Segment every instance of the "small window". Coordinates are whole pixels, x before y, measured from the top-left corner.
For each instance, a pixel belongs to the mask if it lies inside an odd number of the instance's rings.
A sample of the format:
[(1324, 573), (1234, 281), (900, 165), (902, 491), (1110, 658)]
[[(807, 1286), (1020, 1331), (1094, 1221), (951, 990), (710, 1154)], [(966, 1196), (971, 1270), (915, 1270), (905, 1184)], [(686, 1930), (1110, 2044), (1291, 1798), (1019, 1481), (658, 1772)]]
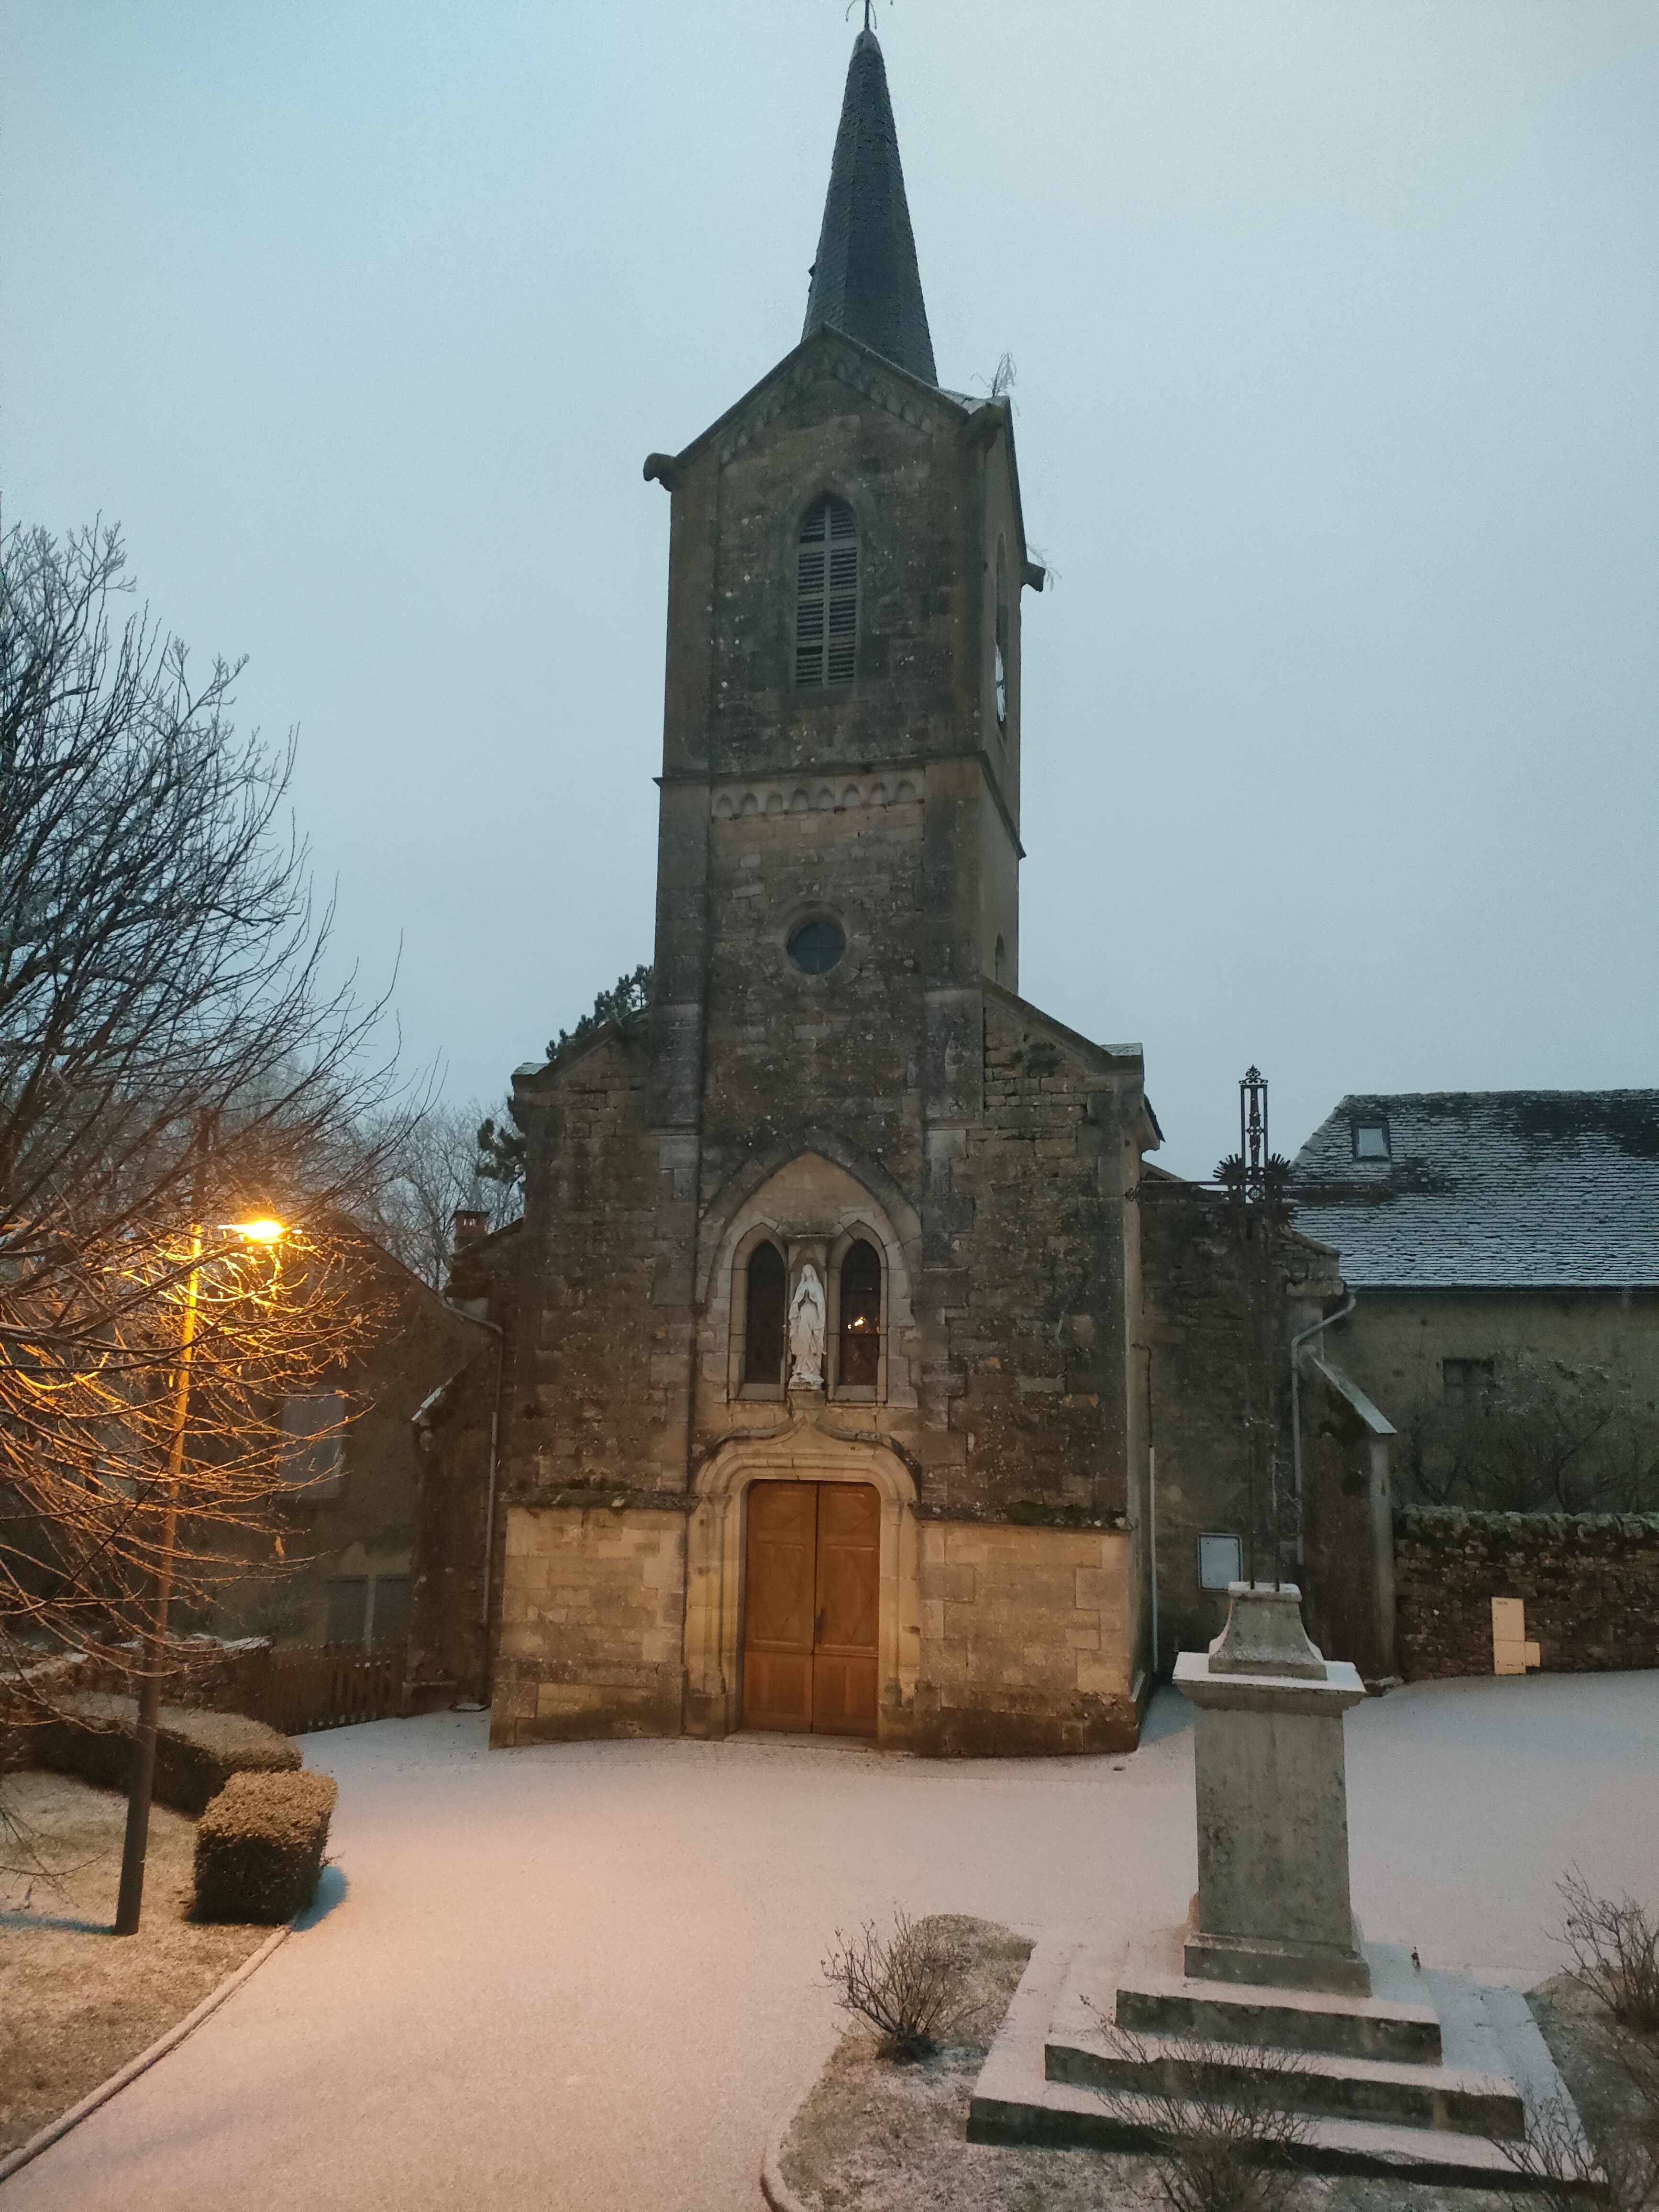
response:
[(1389, 1125), (1385, 1117), (1375, 1117), (1356, 1120), (1352, 1126), (1352, 1157), (1359, 1160), (1389, 1160), (1391, 1156)]
[(360, 1644), (365, 1640), (368, 1616), (368, 1581), (366, 1577), (331, 1578), (326, 1584), (327, 1609), (325, 1641), (331, 1644)]
[(746, 1383), (781, 1387), (785, 1343), (786, 1278), (783, 1255), (769, 1240), (754, 1248), (746, 1267), (743, 1380)]
[(340, 1393), (289, 1397), (284, 1401), (282, 1418), (283, 1446), (280, 1460), (283, 1481), (320, 1498), (338, 1495), (343, 1471), (344, 1401)]
[(1199, 1584), (1206, 1590), (1225, 1591), (1232, 1583), (1243, 1579), (1243, 1541), (1237, 1535), (1224, 1534), (1203, 1534), (1198, 1539)]
[(1488, 1358), (1447, 1358), (1443, 1361), (1443, 1394), (1445, 1404), (1459, 1407), (1480, 1407), (1490, 1401), (1493, 1385), (1493, 1362)]
[(839, 1352), (836, 1379), (842, 1388), (876, 1388), (878, 1379), (880, 1345), (882, 1275), (880, 1258), (873, 1246), (862, 1239), (851, 1245), (841, 1264), (839, 1288)]
[(801, 689), (851, 685), (854, 673), (857, 623), (858, 544), (855, 518), (848, 502), (827, 494), (809, 507), (800, 526), (798, 547), (795, 682)]
[(817, 917), (808, 921), (794, 931), (787, 940), (787, 949), (791, 960), (805, 973), (814, 975), (823, 974), (836, 966), (845, 952), (847, 939), (840, 924), (829, 917)]
[(404, 1575), (377, 1577), (374, 1584), (371, 1639), (375, 1647), (404, 1643), (409, 1633), (412, 1601), (412, 1577)]

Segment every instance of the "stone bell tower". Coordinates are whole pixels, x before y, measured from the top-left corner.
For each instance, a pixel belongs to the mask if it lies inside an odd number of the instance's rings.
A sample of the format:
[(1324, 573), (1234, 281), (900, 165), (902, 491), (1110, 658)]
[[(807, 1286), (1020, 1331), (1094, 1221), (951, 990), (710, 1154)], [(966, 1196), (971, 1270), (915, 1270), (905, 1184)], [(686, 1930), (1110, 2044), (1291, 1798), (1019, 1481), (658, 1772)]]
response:
[(653, 1026), (654, 1118), (662, 1130), (699, 1131), (704, 1194), (773, 1131), (843, 1120), (861, 1146), (912, 1186), (925, 1179), (929, 1125), (957, 1119), (953, 1070), (979, 1061), (977, 988), (982, 978), (1018, 988), (1021, 589), (1042, 582), (1026, 552), (1007, 404), (950, 393), (938, 384), (881, 50), (866, 30), (851, 59), (801, 344), (683, 453), (646, 465), (673, 493)]

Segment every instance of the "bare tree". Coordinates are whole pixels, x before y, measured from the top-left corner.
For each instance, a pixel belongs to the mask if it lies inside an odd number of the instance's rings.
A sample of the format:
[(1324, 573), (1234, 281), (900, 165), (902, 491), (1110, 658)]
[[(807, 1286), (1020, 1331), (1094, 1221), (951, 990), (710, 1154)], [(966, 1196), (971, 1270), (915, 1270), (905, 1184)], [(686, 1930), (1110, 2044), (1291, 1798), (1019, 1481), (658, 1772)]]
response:
[[(283, 820), (293, 750), (236, 735), (228, 717), (236, 668), (216, 660), (198, 681), (184, 647), (138, 609), (123, 615), (124, 556), (118, 532), (88, 528), (66, 538), (14, 529), (0, 548), (0, 1681), (64, 1646), (123, 1644), (147, 1626), (173, 1499), (181, 1595), (214, 1573), (232, 1528), (265, 1525), (281, 1476), (283, 1401), (315, 1384), (374, 1324), (354, 1260), (350, 1213), (368, 1205), (406, 1126), (391, 1066), (371, 1050), (379, 1010), (325, 981), (330, 915), (313, 909), (305, 850)], [(286, 1224), (280, 1243), (250, 1241), (227, 1227), (258, 1215)]]
[(498, 1159), (513, 1141), (503, 1134), (511, 1108), (504, 1104), (490, 1117), (476, 1101), (461, 1107), (433, 1106), (410, 1127), (387, 1163), (387, 1176), (379, 1204), (377, 1234), (388, 1250), (434, 1289), (441, 1290), (452, 1255), (454, 1214), (461, 1209), (482, 1213), (490, 1231), (517, 1218), (521, 1209), (521, 1139), (517, 1165)]
[(1478, 1510), (1528, 1512), (1645, 1511), (1659, 1504), (1659, 1419), (1623, 1380), (1604, 1367), (1519, 1352), (1495, 1356), (1486, 1389), (1473, 1402), (1420, 1407), (1407, 1427), (1401, 1472), (1407, 1494), (1432, 1504), (1458, 1504)]

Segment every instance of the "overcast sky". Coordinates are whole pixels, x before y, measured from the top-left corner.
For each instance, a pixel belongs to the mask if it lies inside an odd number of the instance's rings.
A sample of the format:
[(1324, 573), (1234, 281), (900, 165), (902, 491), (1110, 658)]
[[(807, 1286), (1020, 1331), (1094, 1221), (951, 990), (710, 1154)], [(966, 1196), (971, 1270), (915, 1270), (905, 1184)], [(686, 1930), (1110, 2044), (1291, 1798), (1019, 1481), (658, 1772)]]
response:
[[(1659, 1085), (1659, 6), (1604, 0), (883, 0), (878, 13), (941, 380), (972, 391), (1012, 352), (1027, 527), (1059, 582), (1025, 606), (1023, 993), (1093, 1037), (1142, 1040), (1169, 1166), (1201, 1175), (1237, 1140), (1237, 1078), (1253, 1059), (1271, 1076), (1273, 1141), (1291, 1152), (1346, 1091)], [(391, 972), (407, 1055), (443, 1062), (450, 1096), (486, 1097), (651, 948), (668, 503), (641, 459), (685, 444), (797, 343), (852, 34), (842, 0), (0, 0), (0, 476), (8, 523), (119, 519), (152, 608), (203, 653), (248, 654), (239, 717), (301, 740), (295, 801), (325, 884), (338, 879), (338, 940), (372, 982)]]

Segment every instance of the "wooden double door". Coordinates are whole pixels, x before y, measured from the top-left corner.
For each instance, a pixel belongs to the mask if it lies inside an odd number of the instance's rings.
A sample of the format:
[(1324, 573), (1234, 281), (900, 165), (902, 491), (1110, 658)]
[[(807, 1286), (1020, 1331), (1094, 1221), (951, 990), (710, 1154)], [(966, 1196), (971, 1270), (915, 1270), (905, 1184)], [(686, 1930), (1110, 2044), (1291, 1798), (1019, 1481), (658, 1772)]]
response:
[(876, 1735), (880, 1514), (880, 1493), (869, 1484), (760, 1480), (747, 1490), (743, 1715), (746, 1727), (853, 1735)]

